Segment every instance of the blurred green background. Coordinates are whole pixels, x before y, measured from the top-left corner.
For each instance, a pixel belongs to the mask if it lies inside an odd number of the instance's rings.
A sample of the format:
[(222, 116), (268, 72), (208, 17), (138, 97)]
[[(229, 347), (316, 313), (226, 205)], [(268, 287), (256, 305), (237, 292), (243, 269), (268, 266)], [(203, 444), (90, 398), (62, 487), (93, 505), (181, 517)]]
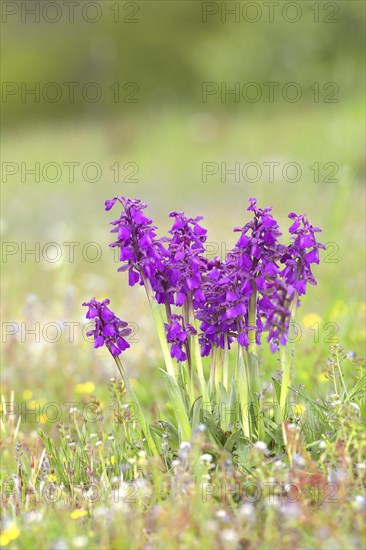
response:
[[(75, 2), (73, 23), (66, 2), (2, 2), (2, 128), (3, 350), (5, 391), (15, 388), (28, 397), (68, 399), (77, 384), (87, 381), (102, 385), (115, 372), (105, 350), (94, 351), (82, 336), (83, 299), (111, 297), (113, 308), (123, 318), (138, 325), (135, 344), (125, 357), (131, 376), (145, 378), (146, 371), (156, 387), (161, 383), (157, 372), (149, 374), (162, 361), (142, 289), (129, 289), (109, 248), (108, 223), (114, 216), (104, 212), (103, 201), (117, 194), (141, 198), (151, 206), (149, 211), (163, 234), (168, 228), (170, 210), (185, 210), (188, 215), (204, 215), (209, 234), (210, 251), (219, 254), (234, 243), (232, 228), (248, 220), (246, 209), (249, 196), (256, 196), (261, 206), (273, 205), (275, 215), (286, 232), (288, 211), (307, 212), (313, 223), (323, 228), (323, 241), (330, 244), (315, 272), (320, 282), (303, 301), (299, 317), (303, 335), (297, 345), (298, 381), (320, 383), (334, 324), (337, 338), (346, 349), (362, 354), (364, 339), (364, 91), (364, 2), (353, 0), (330, 2), (278, 2), (271, 19), (267, 2), (134, 1), (130, 2)], [(277, 367), (277, 358), (264, 353), (263, 370), (269, 373)], [(63, 332), (56, 342), (57, 332), (41, 333), (47, 323), (58, 323)], [(40, 322), (40, 343), (24, 331)], [(302, 169), (298, 178), (283, 169), (291, 162)], [(73, 343), (64, 322), (78, 322)], [(277, 162), (273, 181), (269, 181), (267, 163)], [(221, 169), (239, 167), (240, 174), (225, 176)], [(267, 82), (276, 82), (273, 101), (269, 99)], [(255, 88), (263, 94), (256, 103), (250, 100)], [(70, 246), (63, 243), (76, 243), (74, 261), (70, 261)], [(240, 96), (220, 94), (239, 86)], [(210, 83), (212, 94), (203, 97), (204, 83)], [(20, 330), (12, 337), (9, 323), (15, 322)], [(241, 93), (247, 83), (255, 83), (248, 95)], [(291, 101), (295, 89), (302, 92), (298, 101)], [(24, 251), (40, 248), (39, 258)], [(260, 166), (260, 177), (253, 176), (252, 168)], [(74, 98), (69, 96), (70, 83), (74, 83)], [(204, 178), (205, 166), (215, 173)], [(102, 257), (92, 261), (99, 249)], [(97, 247), (83, 248), (92, 241)], [(95, 90), (101, 97), (92, 101)], [(145, 387), (147, 401), (151, 388)], [(61, 259), (51, 261), (61, 251)]]

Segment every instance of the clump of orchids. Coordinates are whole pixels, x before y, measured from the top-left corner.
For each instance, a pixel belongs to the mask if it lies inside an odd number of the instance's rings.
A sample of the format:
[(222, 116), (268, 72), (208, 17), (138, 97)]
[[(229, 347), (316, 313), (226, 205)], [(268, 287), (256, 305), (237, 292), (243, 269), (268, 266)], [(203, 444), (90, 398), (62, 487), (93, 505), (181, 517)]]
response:
[[(315, 239), (321, 229), (310, 224), (305, 214), (289, 213), (291, 242), (286, 245), (278, 242), (282, 234), (270, 208), (258, 209), (256, 198), (250, 198), (248, 210), (253, 218), (242, 227), (235, 228), (239, 238), (224, 260), (217, 258), (210, 260), (206, 257), (207, 230), (201, 225), (202, 217), (189, 218), (182, 212), (171, 212), (172, 223), (169, 236), (158, 238), (152, 220), (145, 215), (147, 205), (139, 200), (116, 196), (104, 204), (107, 211), (118, 205), (121, 210), (119, 217), (110, 223), (115, 240), (109, 246), (119, 249), (120, 271), (127, 271), (129, 286), (144, 285), (152, 311), (165, 362), (164, 375), (166, 379), (181, 439), (189, 440), (192, 429), (192, 418), (213, 419), (224, 429), (239, 432), (249, 440), (265, 440), (267, 431), (266, 421), (261, 402), (262, 396), (258, 362), (257, 346), (265, 339), (272, 353), (279, 353), (282, 375), (275, 392), (278, 400), (279, 420), (285, 420), (289, 386), (291, 382), (291, 356), (286, 349), (300, 295), (306, 294), (307, 284), (317, 284), (312, 272), (312, 264), (319, 263), (319, 249), (326, 247)], [(83, 304), (88, 307), (87, 319), (95, 319), (95, 328), (89, 334), (94, 336), (94, 347), (106, 345), (116, 361), (131, 397), (137, 401), (121, 363), (120, 356), (129, 346), (127, 339), (129, 328), (108, 308), (109, 300), (101, 302), (94, 299)], [(149, 428), (139, 407), (141, 421), (148, 436)], [(236, 361), (231, 360), (231, 349), (236, 347)], [(226, 405), (229, 415), (219, 414)]]

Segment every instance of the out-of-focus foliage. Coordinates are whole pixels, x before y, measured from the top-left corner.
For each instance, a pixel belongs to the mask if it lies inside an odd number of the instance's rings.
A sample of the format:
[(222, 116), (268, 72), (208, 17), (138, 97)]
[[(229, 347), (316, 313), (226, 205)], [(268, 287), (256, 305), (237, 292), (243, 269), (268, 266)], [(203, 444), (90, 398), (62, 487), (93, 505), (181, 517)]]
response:
[[(196, 104), (201, 102), (201, 87), (203, 81), (226, 82), (228, 88), (236, 82), (299, 82), (305, 86), (324, 79), (338, 83), (342, 98), (361, 96), (363, 83), (362, 61), (364, 36), (363, 23), (364, 3), (353, 0), (327, 3), (296, 2), (301, 18), (293, 24), (280, 15), (286, 3), (281, 2), (274, 10), (275, 23), (270, 23), (269, 8), (257, 1), (260, 8), (258, 22), (250, 22), (255, 16), (254, 12), (247, 11), (249, 21), (244, 19), (242, 10), (248, 2), (216, 2), (227, 7), (219, 7), (216, 14), (205, 16), (205, 5), (215, 3), (174, 1), (101, 2), (103, 16), (93, 24), (81, 16), (83, 1), (75, 11), (75, 21), (70, 25), (66, 8), (62, 9), (62, 18), (54, 24), (41, 17), (38, 23), (28, 14), (23, 24), (19, 15), (8, 16), (3, 27), (4, 47), (2, 77), (4, 82), (27, 82), (30, 88), (35, 81), (42, 85), (51, 82), (98, 82), (105, 91), (115, 82), (135, 82), (139, 87), (140, 100), (134, 107), (134, 111), (179, 108), (179, 103)], [(22, 102), (17, 95), (8, 98), (3, 122), (9, 124), (26, 120), (73, 117), (88, 114), (88, 109), (79, 92), (75, 96), (75, 101), (70, 102), (65, 88), (62, 100), (55, 103), (49, 102)], [(102, 101), (98, 114), (126, 113), (126, 103)], [(211, 107), (215, 109), (231, 109), (235, 103), (229, 99), (226, 103), (214, 102)], [(234, 8), (238, 4), (238, 21), (227, 13), (221, 22), (221, 14)], [(266, 103), (261, 101), (256, 105), (241, 102), (239, 109), (251, 110)], [(115, 4), (119, 4), (119, 15), (116, 17)], [(55, 17), (55, 12), (50, 9), (49, 18)], [(24, 4), (31, 6), (35, 1), (30, 0)], [(289, 11), (290, 18), (294, 18), (294, 12)]]

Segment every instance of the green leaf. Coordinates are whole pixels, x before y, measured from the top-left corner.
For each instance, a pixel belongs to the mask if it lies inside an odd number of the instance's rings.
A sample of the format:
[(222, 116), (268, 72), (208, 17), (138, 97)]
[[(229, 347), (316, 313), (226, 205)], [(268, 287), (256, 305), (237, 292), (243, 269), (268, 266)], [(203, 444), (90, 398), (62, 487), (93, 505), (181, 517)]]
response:
[(224, 447), (227, 451), (232, 452), (235, 445), (239, 438), (241, 434), (241, 430), (237, 430), (236, 432), (232, 433), (225, 443)]
[(247, 474), (252, 475), (253, 473), (250, 468), (251, 468), (251, 464), (249, 462), (249, 447), (248, 445), (243, 443), (244, 442), (240, 442), (240, 443), (236, 449), (234, 454), (237, 458), (239, 466), (244, 470)]
[(212, 415), (208, 415), (204, 417), (204, 422), (207, 426), (209, 430), (209, 432), (213, 439), (221, 448), (224, 447), (225, 442), (225, 438), (224, 433), (216, 424), (214, 419), (213, 419)]
[(190, 414), (190, 418), (191, 422), (192, 430), (196, 428), (201, 422), (202, 416), (201, 412), (202, 410), (202, 395), (195, 400), (195, 401), (192, 406)]
[(360, 395), (364, 395), (365, 387), (366, 375), (365, 373), (358, 381), (349, 393), (348, 396), (349, 397), (345, 399), (346, 402), (350, 401), (360, 393), (362, 394)]
[(301, 396), (305, 401), (308, 408), (309, 418), (312, 413), (317, 413), (318, 417), (324, 424), (328, 425), (328, 420), (326, 415), (327, 411), (327, 407), (324, 405), (312, 399), (305, 393), (297, 389), (289, 388), (294, 392)]
[(221, 381), (219, 383), (220, 396), (220, 400), (221, 404), (225, 404), (225, 406), (228, 402), (228, 397), (226, 389)]
[(181, 433), (181, 437), (182, 441), (189, 441), (191, 436), (191, 427), (184, 402), (175, 378), (162, 369), (160, 369), (164, 376), (167, 383), (168, 392), (170, 397), (171, 403), (173, 407), (176, 418), (178, 422)]
[(233, 375), (232, 380), (231, 390), (230, 397), (230, 404), (229, 421), (228, 425), (231, 426), (229, 425), (235, 426), (238, 419), (237, 397), (235, 378)]
[(275, 432), (271, 431), (273, 430), (270, 430), (268, 426), (265, 426), (265, 430), (267, 434), (268, 435), (269, 435), (272, 440), (276, 442), (276, 437)]
[(278, 404), (280, 404), (281, 384), (280, 386), (280, 384), (276, 378), (272, 377), (271, 377), (274, 389)]

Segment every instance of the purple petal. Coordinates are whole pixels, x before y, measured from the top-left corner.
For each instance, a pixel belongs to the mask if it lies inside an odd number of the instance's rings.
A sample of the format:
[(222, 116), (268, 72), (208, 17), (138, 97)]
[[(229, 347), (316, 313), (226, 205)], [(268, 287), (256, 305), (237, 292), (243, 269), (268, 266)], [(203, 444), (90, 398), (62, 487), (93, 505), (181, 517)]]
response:
[(86, 319), (87, 318), (91, 319), (97, 317), (99, 314), (98, 308), (94, 306), (90, 306), (88, 311), (86, 315)]
[(95, 336), (94, 341), (94, 348), (98, 348), (103, 346), (105, 341), (103, 337), (100, 334), (99, 336)]
[(112, 342), (109, 342), (107, 345), (108, 348), (113, 356), (117, 356), (121, 354), (121, 350)]
[(312, 251), (308, 252), (305, 256), (306, 260), (310, 263), (319, 263), (319, 256), (318, 251), (315, 247)]
[(186, 299), (186, 295), (182, 292), (178, 292), (176, 298), (176, 304), (177, 306), (181, 306), (185, 303)]
[(244, 346), (247, 347), (249, 346), (249, 340), (248, 336), (246, 332), (243, 332), (238, 335), (237, 340), (239, 344)]
[(122, 224), (121, 223), (118, 227), (118, 238), (121, 239), (125, 240), (129, 238), (131, 234), (131, 232), (129, 228)]
[(129, 286), (133, 286), (138, 282), (139, 282), (140, 277), (139, 273), (136, 272), (131, 269), (130, 269), (128, 277), (129, 282)]
[(130, 344), (123, 338), (118, 338), (117, 341), (118, 348), (122, 351), (126, 350), (126, 349), (130, 348)]
[(114, 318), (114, 313), (106, 306), (102, 308), (101, 315), (102, 320), (107, 323), (109, 321)]
[(110, 200), (106, 200), (105, 203), (105, 210), (108, 211), (113, 207), (115, 203), (118, 199), (118, 197), (114, 197), (114, 198)]

